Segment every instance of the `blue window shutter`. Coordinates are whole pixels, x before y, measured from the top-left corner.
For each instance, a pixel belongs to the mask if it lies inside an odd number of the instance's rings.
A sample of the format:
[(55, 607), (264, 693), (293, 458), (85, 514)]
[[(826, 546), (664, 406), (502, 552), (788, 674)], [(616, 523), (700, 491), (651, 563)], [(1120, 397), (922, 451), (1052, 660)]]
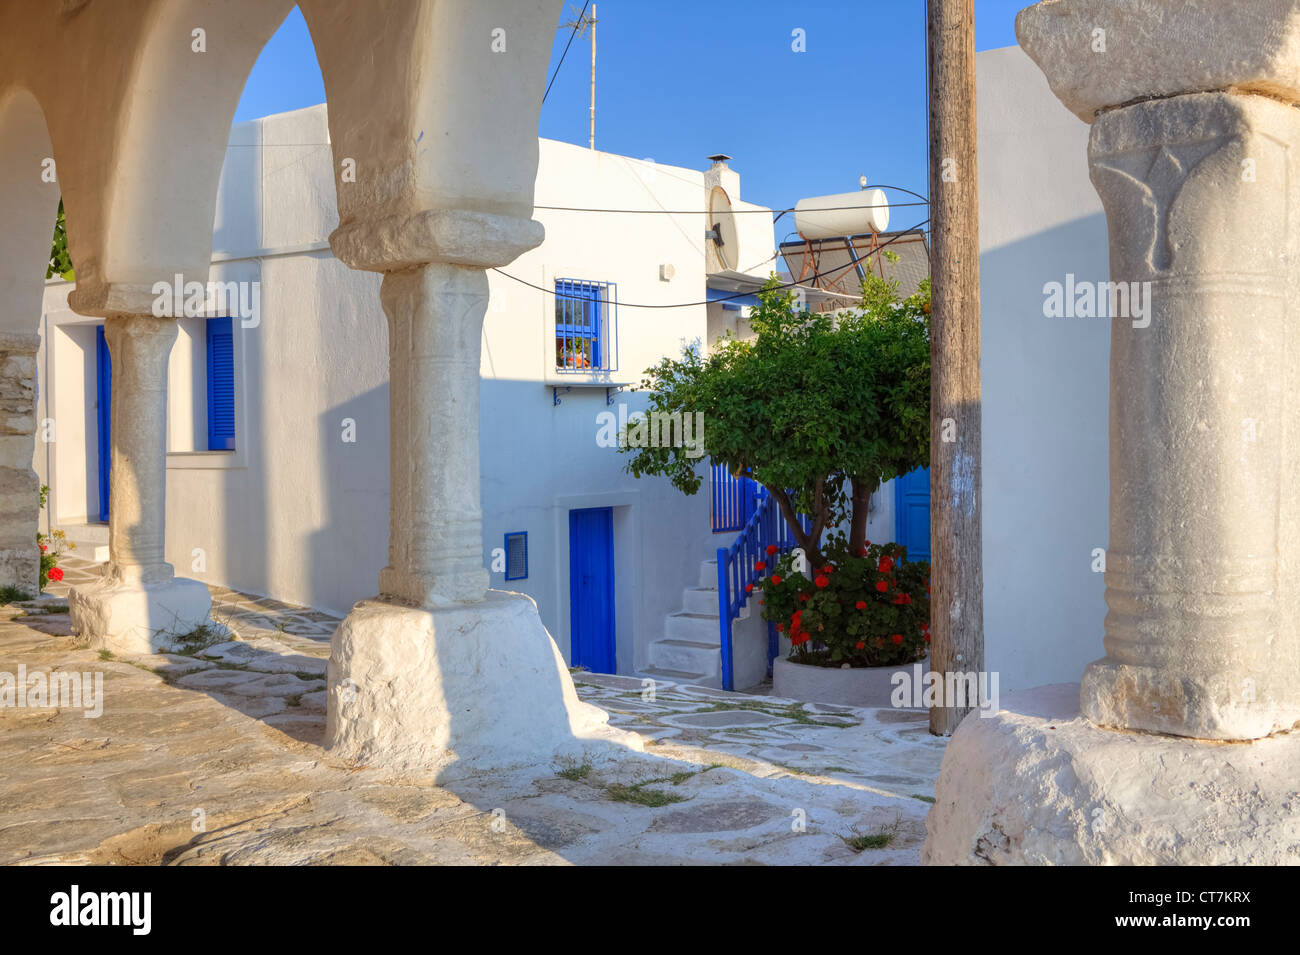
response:
[(612, 301), (613, 284), (565, 279), (555, 279), (556, 333), (556, 367), (562, 370), (597, 369), (602, 370), (615, 370), (613, 348), (605, 341), (611, 333), (605, 310), (605, 301)]
[(527, 532), (514, 532), (505, 534), (506, 563), (505, 580), (519, 580), (528, 578)]
[(206, 326), (208, 432), (208, 450), (233, 450), (235, 446), (234, 361), (232, 322), (230, 316), (208, 319)]

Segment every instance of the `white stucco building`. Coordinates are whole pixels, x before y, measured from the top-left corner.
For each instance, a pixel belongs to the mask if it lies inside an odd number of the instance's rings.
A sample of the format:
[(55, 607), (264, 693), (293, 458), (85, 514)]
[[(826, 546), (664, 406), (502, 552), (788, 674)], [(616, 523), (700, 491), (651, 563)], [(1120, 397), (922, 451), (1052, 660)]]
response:
[[(649, 667), (649, 644), (661, 638), (723, 536), (711, 533), (709, 488), (688, 499), (662, 479), (635, 479), (622, 471), (625, 457), (598, 441), (602, 413), (643, 409), (645, 396), (618, 389), (639, 383), (644, 368), (707, 336), (708, 314), (741, 314), (709, 299), (707, 275), (726, 272), (766, 278), (773, 267), (772, 218), (739, 199), (739, 175), (719, 162), (703, 173), (542, 140), (535, 198), (546, 242), (490, 276), (491, 298), (482, 338), (480, 437), (484, 555), (492, 564), (492, 587), (528, 593), (569, 662), (627, 674)], [(388, 343), (377, 274), (351, 270), (332, 255), (327, 238), (338, 225), (324, 105), (237, 125), (233, 130), (218, 194), (211, 282), (258, 283), (257, 313), (228, 320), (232, 359), (209, 364), (215, 317), (183, 317), (169, 364), (166, 559), (191, 577), (342, 614), (374, 588), (358, 567), (383, 566), (389, 503)], [(35, 469), (51, 490), (45, 521), (66, 531), (85, 553), (107, 558), (107, 420), (101, 321), (76, 314), (66, 304), (71, 284), (47, 282), (41, 328), (39, 419), (54, 423), (53, 441), (37, 442)], [(713, 189), (725, 190), (733, 207), (761, 213), (734, 215), (723, 260), (706, 234)], [(594, 295), (600, 303), (557, 334), (556, 287), (567, 281), (573, 295)], [(763, 654), (767, 636), (753, 624), (738, 631), (739, 653)], [(595, 565), (583, 565), (575, 584), (570, 541), (593, 545)], [(567, 209), (645, 209), (678, 214), (610, 214)], [(595, 614), (575, 622), (573, 599)], [(692, 625), (716, 637), (717, 620)]]

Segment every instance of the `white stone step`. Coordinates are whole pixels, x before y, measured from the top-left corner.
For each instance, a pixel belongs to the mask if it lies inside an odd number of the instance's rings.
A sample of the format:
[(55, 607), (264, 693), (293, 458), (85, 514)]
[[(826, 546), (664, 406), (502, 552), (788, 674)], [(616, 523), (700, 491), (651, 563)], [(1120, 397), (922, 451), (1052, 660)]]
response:
[(687, 641), (664, 639), (650, 645), (648, 663), (655, 668), (696, 674), (700, 677), (711, 678), (720, 674), (720, 655), (717, 647), (706, 644)]
[(700, 589), (717, 591), (717, 560), (710, 560), (702, 561), (700, 566), (699, 585)]
[(720, 646), (720, 633), (719, 620), (716, 614), (697, 614), (684, 611), (678, 611), (668, 615), (665, 619), (664, 637), (671, 640), (683, 640), (705, 644), (710, 644), (716, 647)]
[(639, 678), (643, 679), (647, 678), (674, 683), (688, 683), (708, 687), (721, 688), (721, 679), (719, 675), (710, 676), (703, 674), (686, 671), (676, 671), (653, 666), (648, 666), (635, 674)]
[(682, 610), (690, 613), (705, 614), (711, 614), (716, 618), (718, 611), (718, 593), (716, 589), (693, 588), (684, 588), (683, 593)]

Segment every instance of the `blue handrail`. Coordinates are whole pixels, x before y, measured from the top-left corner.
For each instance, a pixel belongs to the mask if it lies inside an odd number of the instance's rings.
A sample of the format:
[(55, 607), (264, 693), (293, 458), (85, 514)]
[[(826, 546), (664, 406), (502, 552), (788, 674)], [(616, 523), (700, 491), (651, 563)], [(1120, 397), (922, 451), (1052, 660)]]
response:
[(737, 532), (742, 530), (753, 515), (757, 504), (760, 485), (749, 477), (733, 475), (724, 464), (714, 464), (711, 468), (711, 525), (714, 533)]
[[(765, 489), (759, 486), (757, 490), (757, 508), (733, 543), (717, 550), (721, 662), (723, 690), (734, 690), (732, 624), (750, 597), (745, 588), (765, 575), (754, 566), (759, 561), (764, 561), (770, 568), (778, 557), (766, 554), (767, 547), (774, 544), (779, 554), (795, 546), (795, 540), (774, 499)], [(768, 673), (779, 651), (779, 646), (774, 625), (768, 624)]]

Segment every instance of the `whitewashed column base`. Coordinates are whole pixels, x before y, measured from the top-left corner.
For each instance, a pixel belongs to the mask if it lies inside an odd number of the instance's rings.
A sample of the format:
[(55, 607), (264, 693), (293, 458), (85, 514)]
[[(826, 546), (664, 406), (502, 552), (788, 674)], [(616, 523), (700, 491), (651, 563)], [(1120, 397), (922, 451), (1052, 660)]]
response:
[(69, 593), (69, 608), (73, 631), (93, 649), (106, 649), (119, 654), (145, 654), (170, 651), (178, 646), (178, 638), (206, 625), (218, 636), (229, 633), (228, 629), (210, 620), (211, 594), (201, 581), (184, 578), (146, 581), (106, 579), (91, 584), (74, 588)]
[(521, 594), (490, 590), (482, 602), (423, 609), (377, 598), (360, 601), (333, 635), (328, 672), (329, 691), (326, 743), (332, 754), (351, 764), (435, 774), (441, 779), (477, 770), (551, 764), (557, 759), (603, 761), (644, 748), (639, 735), (607, 726), (607, 713), (578, 699), (572, 679), (531, 598)]
[(949, 743), (935, 789), (935, 803), (927, 817), (922, 863), (941, 865), (1293, 865), (1300, 850), (1300, 822), (1292, 808), (1300, 796), (1300, 734), (1292, 733), (1231, 745), (1170, 736), (1102, 729), (1081, 716), (1079, 685), (1060, 684), (1003, 695), (1003, 709), (991, 718), (966, 717)]

